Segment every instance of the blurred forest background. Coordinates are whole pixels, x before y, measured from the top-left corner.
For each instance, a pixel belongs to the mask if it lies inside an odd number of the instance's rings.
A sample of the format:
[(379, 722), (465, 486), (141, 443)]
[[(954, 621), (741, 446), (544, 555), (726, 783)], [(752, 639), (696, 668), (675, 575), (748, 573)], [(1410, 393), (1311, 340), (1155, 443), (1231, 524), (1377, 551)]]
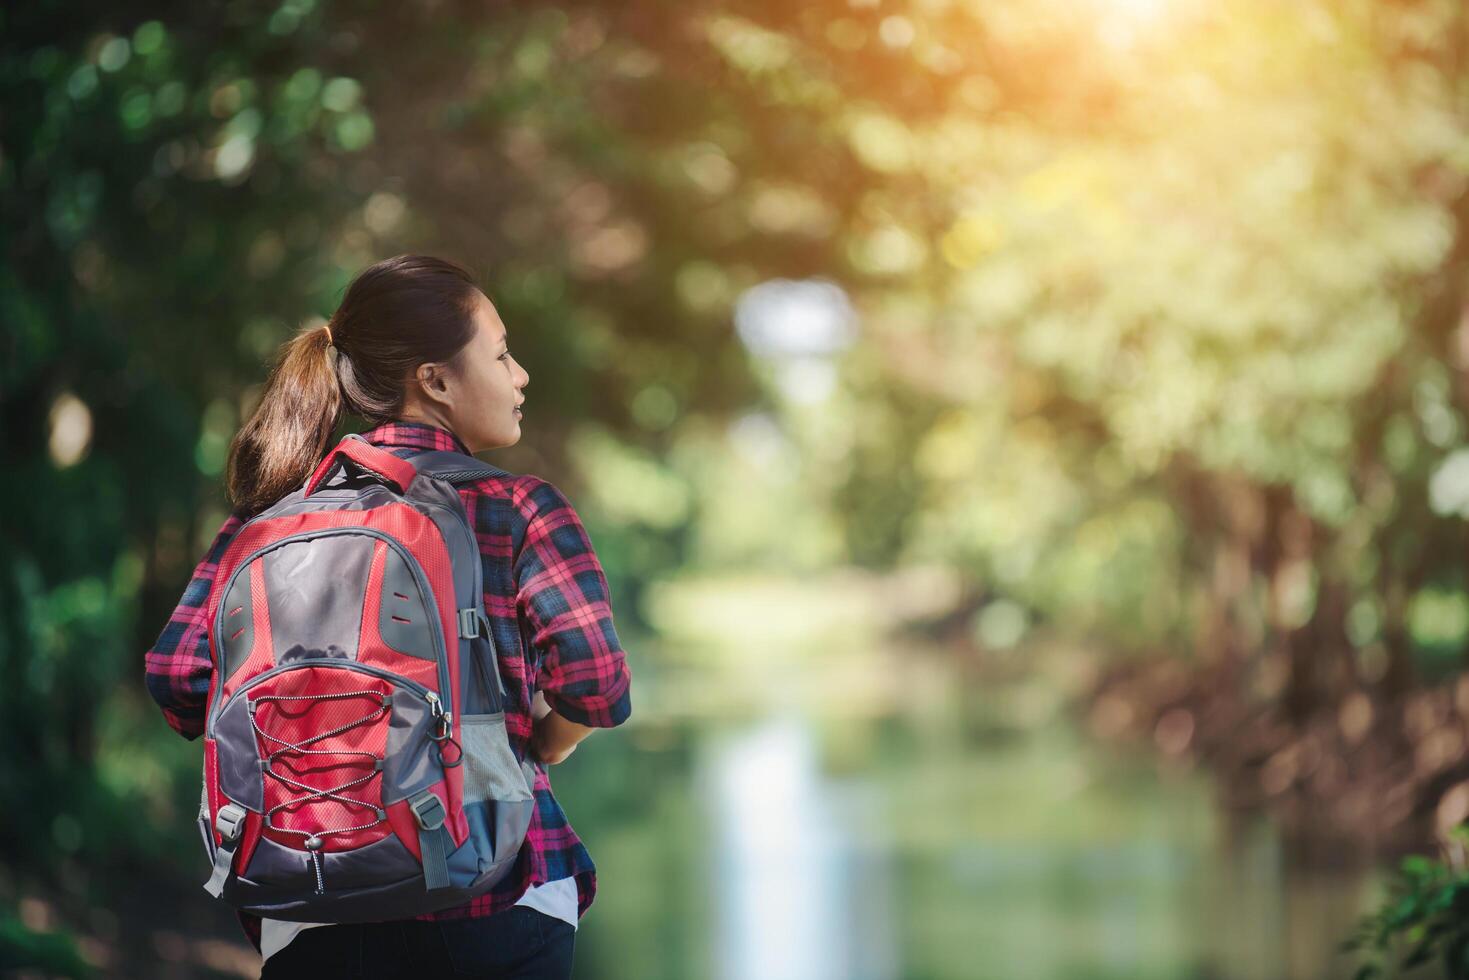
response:
[[(1434, 855), (1469, 813), (1469, 14), (1461, 0), (866, 0), (497, 4), (454, 1), (29, 2), (0, 7), (0, 743), (0, 966), (79, 976), (254, 976), (258, 966), (227, 909), (198, 890), (206, 871), (194, 828), (200, 748), (169, 731), (142, 686), (142, 660), (224, 512), (222, 464), (280, 342), (331, 313), (354, 272), (398, 251), (442, 253), (480, 274), (531, 377), (522, 444), (488, 458), (563, 486), (585, 517), (606, 569), (638, 688), (629, 726), (592, 739), (552, 777), (599, 867), (601, 890), (578, 935), (578, 978), (1319, 978), (1351, 975), (1361, 961), (1336, 947), (1383, 898), (1402, 854)], [(1413, 864), (1440, 892), (1388, 904), (1382, 942), (1454, 943), (1460, 859), (1451, 841), (1446, 864)]]

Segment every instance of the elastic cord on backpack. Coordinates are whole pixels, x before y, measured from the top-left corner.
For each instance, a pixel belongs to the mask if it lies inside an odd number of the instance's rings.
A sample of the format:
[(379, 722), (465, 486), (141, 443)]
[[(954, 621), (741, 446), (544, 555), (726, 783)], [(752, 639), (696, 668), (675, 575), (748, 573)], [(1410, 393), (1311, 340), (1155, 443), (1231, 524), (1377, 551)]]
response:
[[(384, 759), (367, 751), (309, 749), (304, 747), (378, 719), (389, 711), (393, 696), (373, 689), (315, 695), (262, 695), (247, 705), (252, 727), (260, 737), (281, 746), (261, 761), (261, 771), (293, 789), (304, 791), (306, 795), (281, 802), (264, 813), (264, 826), (277, 833), (301, 836), (307, 849), (312, 853), (320, 891), (321, 881), (319, 851), (326, 836), (368, 829), (386, 820), (386, 812), (372, 803), (340, 794), (344, 791), (368, 782), (383, 769)], [(260, 704), (272, 701), (327, 701), (352, 697), (375, 697), (379, 702), (367, 715), (297, 742), (291, 742), (266, 732), (258, 723), (257, 711)], [(363, 775), (327, 789), (314, 787), (276, 771), (271, 765), (281, 756), (291, 752), (306, 756), (358, 756), (372, 761), (373, 769)], [(329, 799), (342, 804), (372, 809), (375, 819), (368, 823), (313, 832), (273, 825), (272, 817), (276, 812), (317, 799)]]

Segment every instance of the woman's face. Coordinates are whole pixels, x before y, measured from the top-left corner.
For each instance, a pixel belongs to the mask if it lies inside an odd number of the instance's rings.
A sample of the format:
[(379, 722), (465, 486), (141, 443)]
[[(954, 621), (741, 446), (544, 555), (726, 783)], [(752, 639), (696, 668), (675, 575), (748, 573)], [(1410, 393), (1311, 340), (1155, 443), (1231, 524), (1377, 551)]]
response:
[[(505, 327), (492, 303), (481, 292), (474, 315), (477, 331), (458, 357), (458, 371), (446, 370), (442, 364), (437, 372), (431, 372), (423, 390), (414, 392), (417, 411), (405, 411), (404, 418), (416, 416), (449, 428), (474, 452), (510, 446), (519, 441), (522, 393), (529, 380), (528, 374), (510, 355)], [(418, 369), (421, 382), (429, 364)]]

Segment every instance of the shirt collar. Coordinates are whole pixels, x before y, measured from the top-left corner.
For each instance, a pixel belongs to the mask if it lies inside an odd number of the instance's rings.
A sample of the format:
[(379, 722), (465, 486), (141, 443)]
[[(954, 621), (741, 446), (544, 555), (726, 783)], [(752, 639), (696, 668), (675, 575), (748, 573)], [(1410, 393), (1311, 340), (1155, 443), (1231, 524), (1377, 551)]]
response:
[(363, 433), (363, 437), (372, 444), (458, 452), (467, 455), (472, 455), (467, 445), (448, 429), (429, 423), (401, 420), (394, 420), (379, 425)]

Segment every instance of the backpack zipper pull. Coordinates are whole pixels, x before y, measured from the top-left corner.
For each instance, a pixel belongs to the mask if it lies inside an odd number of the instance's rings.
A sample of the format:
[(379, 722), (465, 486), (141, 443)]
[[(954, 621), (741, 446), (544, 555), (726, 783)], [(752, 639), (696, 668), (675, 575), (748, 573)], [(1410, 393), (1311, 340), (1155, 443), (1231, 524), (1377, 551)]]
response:
[(445, 711), (442, 703), (435, 692), (430, 691), (425, 694), (425, 699), (429, 706), (431, 716), (443, 730), (437, 736), (430, 736), (437, 740), (441, 740), (450, 734), (452, 723), (452, 713)]
[[(434, 692), (430, 691), (425, 694), (425, 700), (429, 704), (431, 716), (435, 722), (435, 731), (431, 731), (428, 736), (436, 745), (436, 754), (439, 762), (446, 769), (459, 765), (462, 761), (462, 749), (452, 737), (452, 712), (446, 712), (438, 696)], [(445, 742), (453, 743), (461, 751), (454, 762), (445, 761), (442, 750)]]
[(321, 854), (323, 843), (321, 837), (311, 836), (306, 839), (304, 843), (310, 856), (316, 880), (316, 894), (324, 894), (324, 878)]

